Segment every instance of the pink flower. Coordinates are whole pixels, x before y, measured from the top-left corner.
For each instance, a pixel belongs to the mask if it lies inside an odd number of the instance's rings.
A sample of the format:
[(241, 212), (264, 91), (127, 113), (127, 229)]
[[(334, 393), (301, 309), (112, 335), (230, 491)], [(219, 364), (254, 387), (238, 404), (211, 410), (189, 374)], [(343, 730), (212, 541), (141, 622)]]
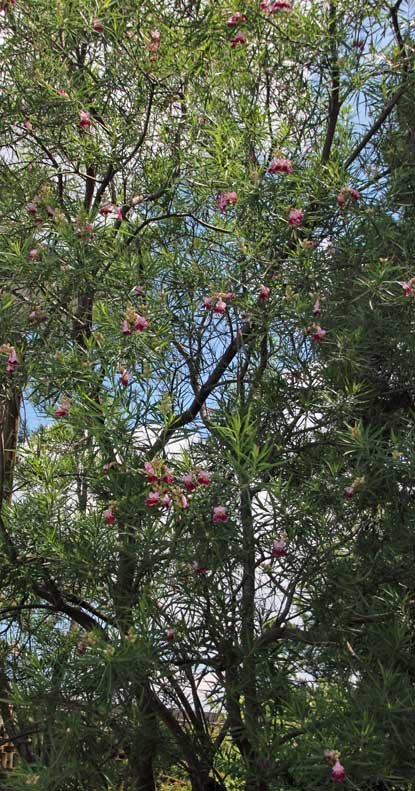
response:
[(213, 298), (208, 297), (204, 297), (203, 300), (203, 307), (207, 309), (207, 310), (211, 310), (213, 308), (212, 299)]
[(360, 193), (357, 189), (353, 188), (348, 189), (351, 199), (356, 202), (361, 198)]
[(137, 315), (135, 319), (134, 330), (139, 331), (143, 331), (147, 328), (149, 327), (149, 323), (147, 319), (141, 315)]
[(245, 33), (241, 31), (242, 32), (238, 32), (235, 36), (230, 39), (231, 44), (231, 48), (236, 48), (237, 44), (245, 45), (247, 41), (247, 37)]
[(216, 303), (213, 309), (213, 312), (217, 314), (221, 314), (221, 315), (225, 314), (227, 306), (226, 302), (223, 301), (223, 299), (219, 299)]
[(217, 199), (217, 206), (221, 212), (225, 212), (230, 204), (236, 204), (238, 200), (237, 194), (234, 190), (229, 192), (220, 194)]
[(115, 523), (116, 518), (113, 512), (113, 510), (112, 506), (109, 506), (103, 513), (103, 515), (107, 524), (111, 525)]
[(343, 782), (346, 777), (346, 773), (345, 769), (342, 765), (337, 759), (332, 769), (331, 774), (332, 779), (336, 782)]
[(92, 124), (92, 122), (90, 118), (90, 112), (85, 111), (81, 110), (79, 116), (79, 122), (81, 127), (85, 129), (89, 128)]
[(292, 8), (292, 4), (290, 0), (275, 0), (272, 4), (271, 9), (271, 13), (276, 10), (291, 10)]
[(158, 478), (158, 477), (155, 470), (153, 466), (150, 462), (145, 462), (144, 467), (146, 473), (146, 477), (148, 482), (153, 483), (157, 482)]
[(314, 325), (307, 328), (311, 335), (311, 338), (313, 341), (322, 342), (327, 332), (326, 330), (320, 327), (320, 325)]
[(154, 30), (150, 31), (150, 36), (152, 40), (148, 45), (148, 50), (154, 52), (158, 50), (160, 46), (160, 31), (156, 29), (157, 30)]
[(182, 493), (180, 496), (180, 504), (183, 509), (188, 509), (189, 507), (189, 503), (187, 498), (185, 494)]
[(31, 123), (30, 119), (26, 119), (24, 123), (25, 128), (29, 131), (32, 131), (33, 127), (32, 123)]
[(206, 471), (202, 470), (198, 472), (197, 476), (197, 480), (200, 485), (209, 486), (211, 483), (211, 479), (209, 473)]
[(174, 476), (171, 471), (172, 470), (166, 469), (161, 479), (164, 482), (168, 484), (172, 484), (174, 481)]
[(119, 380), (120, 384), (124, 385), (123, 386), (123, 387), (127, 387), (130, 379), (132, 375), (126, 371), (124, 371), (120, 377)]
[(274, 158), (271, 162), (267, 170), (267, 172), (271, 174), (280, 173), (284, 173), (291, 174), (293, 170), (292, 165), (290, 160), (285, 158)]
[(36, 260), (39, 256), (39, 250), (36, 248), (32, 248), (29, 252), (28, 258), (32, 261)]
[(122, 326), (122, 333), (127, 336), (131, 336), (132, 332), (130, 328), (129, 324), (127, 320), (124, 320)]
[(105, 203), (100, 209), (99, 212), (104, 217), (108, 216), (112, 213), (113, 209), (113, 204), (109, 203)]
[(235, 27), (246, 22), (247, 20), (246, 16), (242, 13), (238, 11), (233, 14), (228, 18), (227, 22), (227, 26), (230, 27)]
[(182, 479), (185, 486), (187, 492), (191, 492), (195, 490), (196, 486), (193, 480), (193, 476), (191, 472), (189, 472), (182, 476)]
[(275, 541), (273, 545), (272, 553), (271, 553), (273, 558), (278, 558), (285, 557), (287, 554), (286, 543), (284, 540), (280, 539), (280, 540)]
[(32, 202), (27, 205), (27, 210), (28, 214), (35, 217), (37, 213), (37, 204), (34, 202)]
[(165, 493), (162, 498), (160, 502), (163, 508), (168, 508), (170, 507), (172, 502), (171, 498), (168, 493)]
[(399, 283), (404, 290), (405, 296), (409, 297), (410, 296), (415, 296), (415, 277), (408, 280), (410, 281), (405, 282), (401, 282)]
[(193, 569), (195, 574), (198, 576), (206, 576), (207, 568), (199, 563), (197, 560), (193, 561), (191, 565)]
[(58, 407), (54, 413), (55, 417), (59, 418), (62, 417), (67, 417), (69, 409), (69, 404), (65, 401), (63, 401)]
[(258, 298), (262, 301), (268, 301), (270, 296), (270, 288), (262, 284), (261, 284)]
[(57, 91), (56, 91), (59, 96), (63, 98), (68, 99), (69, 97), (67, 93), (64, 89), (57, 89)]
[(86, 645), (84, 642), (80, 641), (77, 645), (77, 650), (79, 654), (83, 655), (86, 651), (87, 650)]
[(228, 301), (232, 301), (234, 298), (234, 294), (231, 292), (227, 292), (227, 293), (223, 295), (223, 298)]
[(320, 299), (316, 299), (316, 300), (313, 307), (313, 314), (317, 316), (320, 316), (321, 312), (321, 306)]
[(16, 352), (14, 347), (9, 347), (9, 354), (7, 362), (6, 373), (9, 374), (13, 374), (16, 366), (18, 363)]
[(224, 506), (218, 506), (213, 508), (213, 522), (215, 523), (222, 522), (226, 523), (228, 521), (228, 517), (227, 510)]
[(168, 628), (166, 631), (166, 637), (168, 641), (169, 642), (175, 641), (174, 640), (176, 636), (176, 629), (174, 628)]
[(99, 33), (103, 33), (104, 31), (104, 25), (101, 19), (97, 18), (94, 18), (92, 24), (92, 28), (95, 32)]
[(304, 217), (303, 211), (300, 209), (293, 208), (289, 210), (288, 219), (288, 224), (291, 226), (299, 226), (301, 223)]
[(160, 497), (160, 493), (156, 491), (151, 491), (145, 501), (146, 506), (150, 507), (157, 506), (159, 505)]
[(337, 754), (334, 750), (326, 749), (323, 751), (323, 755), (326, 762), (330, 763), (334, 763), (336, 759), (336, 754)]
[(342, 191), (337, 196), (337, 202), (340, 207), (342, 207), (345, 205), (346, 201), (345, 197)]
[(344, 493), (344, 497), (347, 499), (352, 499), (354, 495), (354, 488), (351, 486), (349, 486), (345, 488)]

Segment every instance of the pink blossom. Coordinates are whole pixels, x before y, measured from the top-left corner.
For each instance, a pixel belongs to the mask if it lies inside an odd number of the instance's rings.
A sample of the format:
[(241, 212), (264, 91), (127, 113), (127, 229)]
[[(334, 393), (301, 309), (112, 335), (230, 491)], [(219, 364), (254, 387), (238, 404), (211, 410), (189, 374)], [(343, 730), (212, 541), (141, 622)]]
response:
[(188, 509), (189, 507), (189, 503), (187, 498), (185, 494), (182, 493), (180, 496), (180, 504), (183, 509)]
[(159, 505), (160, 497), (160, 496), (159, 492), (155, 491), (151, 491), (145, 501), (145, 503), (148, 507), (157, 506)]
[(90, 112), (81, 110), (79, 116), (79, 122), (81, 127), (85, 129), (89, 128), (91, 126), (92, 122), (90, 116)]
[(77, 649), (78, 653), (82, 655), (83, 654), (86, 652), (86, 645), (84, 642), (80, 641), (77, 645)]
[(345, 197), (342, 191), (337, 196), (337, 202), (340, 207), (342, 207), (345, 205), (346, 201)]
[(36, 216), (37, 212), (37, 204), (34, 202), (32, 202), (27, 205), (27, 210), (28, 214), (32, 216)]
[(149, 327), (149, 323), (147, 319), (141, 315), (137, 315), (135, 319), (134, 330), (139, 331), (143, 331), (147, 328)]
[(213, 312), (217, 314), (221, 314), (221, 315), (225, 314), (227, 306), (226, 302), (223, 301), (223, 299), (219, 299), (216, 303), (213, 309)]
[(274, 158), (271, 162), (267, 170), (267, 172), (271, 174), (280, 173), (284, 173), (291, 174), (293, 170), (292, 165), (290, 160), (286, 158)]
[(112, 213), (113, 209), (113, 204), (109, 203), (105, 203), (100, 209), (99, 212), (104, 217), (108, 216)]
[(346, 778), (346, 773), (345, 769), (342, 765), (337, 759), (332, 769), (331, 774), (332, 779), (336, 782), (343, 782)]
[(208, 297), (204, 297), (203, 300), (203, 307), (207, 309), (207, 310), (211, 310), (213, 308), (212, 299), (213, 298)]
[(231, 48), (236, 48), (237, 44), (245, 45), (247, 41), (247, 37), (245, 33), (241, 31), (234, 36), (230, 39), (231, 44)]
[(261, 284), (259, 292), (259, 297), (258, 295), (259, 300), (264, 301), (268, 301), (270, 296), (270, 288), (262, 284)]
[(18, 365), (18, 362), (16, 352), (14, 347), (9, 347), (9, 354), (7, 362), (6, 371), (7, 374), (13, 374), (15, 370), (16, 365)]
[(217, 199), (217, 203), (218, 207), (221, 212), (225, 212), (230, 204), (236, 204), (238, 200), (237, 194), (234, 190), (229, 192), (220, 194)]
[(300, 209), (293, 208), (289, 210), (288, 218), (288, 222), (290, 226), (299, 226), (301, 223), (304, 217), (303, 211)]
[(166, 631), (166, 637), (168, 641), (169, 642), (175, 641), (174, 640), (176, 636), (176, 629), (174, 628), (168, 628)]
[(110, 471), (112, 465), (111, 462), (107, 463), (109, 462), (103, 464), (102, 469), (103, 472), (106, 473)]
[(116, 518), (113, 512), (113, 510), (112, 506), (109, 506), (103, 513), (103, 515), (107, 524), (111, 525), (115, 523)]
[(227, 22), (227, 26), (230, 27), (234, 27), (238, 26), (238, 25), (246, 22), (247, 20), (246, 16), (242, 13), (238, 11), (233, 14), (228, 18)]
[(159, 30), (155, 29), (155, 30), (150, 31), (150, 36), (152, 40), (148, 45), (148, 50), (154, 52), (158, 50), (160, 46), (160, 37), (161, 35)]
[(69, 405), (66, 401), (62, 401), (56, 410), (54, 414), (57, 418), (63, 417), (67, 417), (69, 409)]
[(413, 278), (412, 278), (408, 281), (399, 283), (404, 290), (405, 296), (409, 297), (410, 296), (415, 296), (415, 277)]
[(272, 4), (271, 9), (271, 13), (276, 10), (291, 10), (292, 8), (292, 4), (290, 0), (275, 0)]
[(56, 212), (55, 212), (54, 208), (49, 205), (46, 208), (47, 214), (49, 218), (54, 219), (55, 217)]
[(185, 486), (187, 492), (191, 492), (195, 490), (196, 486), (193, 480), (193, 476), (191, 472), (189, 472), (182, 476), (182, 479)]
[(349, 486), (345, 488), (344, 493), (344, 497), (347, 499), (352, 499), (354, 495), (354, 488), (351, 486)]
[(31, 123), (30, 119), (26, 119), (24, 123), (25, 128), (29, 131), (32, 131), (33, 127), (32, 123)]
[(231, 292), (227, 292), (227, 293), (223, 295), (223, 298), (228, 301), (232, 301), (234, 298), (234, 294)]
[(317, 298), (314, 304), (313, 309), (313, 314), (317, 316), (320, 316), (321, 312), (321, 304), (320, 299)]
[(337, 753), (334, 750), (326, 749), (323, 752), (323, 754), (325, 761), (329, 763), (333, 763), (335, 762)]
[(95, 32), (99, 33), (103, 33), (104, 31), (104, 25), (101, 19), (97, 18), (94, 18), (92, 24), (92, 28)]
[(171, 498), (168, 493), (165, 493), (162, 498), (160, 502), (163, 508), (168, 508), (170, 507), (172, 502)]
[(200, 485), (208, 486), (211, 484), (211, 480), (210, 476), (208, 472), (203, 470), (200, 470), (197, 475), (197, 480)]
[(271, 553), (273, 558), (278, 558), (285, 557), (287, 554), (286, 543), (284, 540), (280, 539), (280, 540), (275, 541), (273, 545), (272, 553)]
[(28, 258), (32, 261), (36, 260), (39, 256), (39, 250), (36, 248), (32, 248), (29, 252)]
[(127, 336), (131, 336), (132, 332), (130, 328), (128, 320), (125, 319), (122, 324), (122, 333)]
[(166, 469), (161, 479), (164, 482), (168, 484), (172, 484), (174, 481), (174, 475), (173, 475), (171, 470), (167, 469)]
[(351, 199), (356, 202), (361, 198), (360, 193), (357, 189), (353, 188), (348, 189)]
[(313, 341), (322, 342), (327, 332), (326, 330), (320, 327), (320, 325), (314, 325), (307, 328), (311, 335), (311, 338)]
[(140, 297), (144, 297), (145, 295), (145, 291), (144, 287), (140, 285), (136, 285), (134, 288), (134, 292), (136, 296)]
[(158, 478), (154, 466), (149, 462), (145, 462), (144, 467), (146, 474), (147, 481), (153, 483), (157, 482)]
[(120, 384), (124, 385), (123, 386), (123, 387), (127, 387), (130, 379), (132, 375), (126, 371), (124, 371), (120, 377), (119, 380)]
[(226, 523), (228, 521), (228, 517), (227, 510), (224, 506), (218, 506), (213, 508), (213, 522), (215, 523), (222, 522)]
[(57, 89), (57, 91), (56, 91), (59, 96), (63, 98), (68, 99), (69, 97), (68, 93), (63, 89)]

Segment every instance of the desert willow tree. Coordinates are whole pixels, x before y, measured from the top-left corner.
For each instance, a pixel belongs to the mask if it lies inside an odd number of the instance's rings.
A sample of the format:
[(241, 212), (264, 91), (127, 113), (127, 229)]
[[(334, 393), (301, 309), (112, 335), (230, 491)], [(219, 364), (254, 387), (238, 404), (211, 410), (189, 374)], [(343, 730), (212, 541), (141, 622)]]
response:
[[(165, 3), (4, 0), (2, 5), (2, 95), (1, 99), (2, 433), (2, 714), (22, 757), (10, 784), (19, 787), (31, 781), (46, 789), (103, 788), (154, 791), (156, 769), (168, 765), (166, 743), (196, 789), (223, 787), (234, 774), (248, 790), (321, 787), (346, 776), (337, 748), (350, 776), (367, 788), (408, 781), (411, 759), (400, 769), (389, 755), (384, 765), (369, 740), (384, 715), (373, 708), (370, 730), (353, 694), (359, 681), (368, 702), (376, 664), (374, 628), (385, 614), (376, 610), (376, 574), (364, 588), (362, 567), (371, 547), (354, 539), (369, 520), (380, 529), (394, 513), (384, 489), (368, 486), (368, 465), (391, 452), (392, 433), (367, 432), (371, 349), (359, 330), (366, 322), (376, 336), (366, 262), (380, 256), (385, 226), (399, 207), (378, 207), (379, 194), (386, 200), (389, 163), (381, 147), (402, 99), (413, 94), (408, 3), (339, 2)], [(413, 285), (404, 253), (391, 269), (376, 270), (377, 292), (406, 337)], [(18, 425), (26, 397), (54, 421), (28, 439)], [(211, 729), (199, 683), (206, 675), (219, 723)], [(405, 464), (397, 468), (392, 503), (407, 484)], [(370, 101), (372, 114), (361, 128), (358, 112)], [(407, 640), (404, 607), (394, 627)], [(397, 732), (392, 714), (385, 727), (389, 737)], [(383, 242), (392, 247), (396, 227)], [(322, 748), (333, 748), (323, 763)]]

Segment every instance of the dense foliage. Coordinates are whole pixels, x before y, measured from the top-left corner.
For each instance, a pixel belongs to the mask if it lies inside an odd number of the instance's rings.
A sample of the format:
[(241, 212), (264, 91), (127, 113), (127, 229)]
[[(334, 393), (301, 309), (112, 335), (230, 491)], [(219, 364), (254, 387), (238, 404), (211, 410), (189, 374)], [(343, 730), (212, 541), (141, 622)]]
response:
[(2, 0), (1, 9), (0, 185), (1, 287), (0, 373), (1, 615), (0, 713), (19, 754), (15, 769), (0, 781), (14, 791), (32, 784), (45, 791), (151, 791), (169, 782), (192, 785), (192, 791), (306, 791), (340, 785), (361, 791), (411, 791), (415, 770), (414, 527), (415, 372), (414, 163), (413, 2), (369, 0), (239, 0), (172, 0), (167, 3), (131, 0)]

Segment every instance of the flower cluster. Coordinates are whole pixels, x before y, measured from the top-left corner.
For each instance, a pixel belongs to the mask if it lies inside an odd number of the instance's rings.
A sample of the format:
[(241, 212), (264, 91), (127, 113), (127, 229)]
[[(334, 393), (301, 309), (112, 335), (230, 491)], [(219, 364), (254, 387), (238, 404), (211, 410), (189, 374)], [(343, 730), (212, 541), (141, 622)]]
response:
[(107, 524), (110, 525), (114, 524), (116, 520), (116, 517), (114, 513), (114, 509), (115, 505), (114, 503), (110, 503), (108, 507), (103, 513), (103, 515)]
[(289, 11), (292, 10), (292, 5), (291, 0), (261, 0), (260, 7), (262, 11), (271, 15), (278, 10), (285, 10)]
[(331, 777), (335, 782), (343, 782), (346, 778), (346, 772), (344, 766), (340, 762), (340, 752), (333, 750), (324, 750), (324, 760), (332, 766)]
[(7, 374), (11, 375), (13, 374), (18, 363), (15, 347), (8, 344), (4, 344), (0, 346), (0, 353), (9, 355), (8, 356), (6, 370)]
[(300, 226), (304, 218), (304, 214), (301, 209), (291, 208), (288, 215), (288, 224), (291, 226), (296, 227)]
[(242, 13), (238, 11), (234, 13), (228, 18), (227, 22), (227, 26), (233, 28), (231, 27), (236, 27), (240, 24), (244, 24), (247, 20), (246, 16)]
[(287, 549), (286, 542), (283, 538), (278, 540), (274, 541), (272, 550), (271, 554), (272, 558), (278, 559), (287, 555)]
[(129, 307), (126, 312), (124, 320), (122, 324), (121, 330), (124, 335), (129, 336), (131, 335), (133, 330), (136, 331), (141, 332), (149, 327), (149, 323), (147, 319), (143, 316), (137, 313), (133, 307)]
[(203, 307), (208, 310), (210, 310), (217, 314), (221, 315), (225, 314), (227, 307), (228, 307), (227, 302), (232, 301), (234, 297), (233, 292), (219, 292), (207, 297), (203, 297)]
[(79, 116), (79, 123), (82, 129), (87, 129), (92, 125), (92, 121), (90, 116), (90, 112), (81, 110)]
[(106, 203), (100, 208), (99, 213), (106, 218), (111, 214), (114, 213), (116, 214), (118, 220), (122, 221), (123, 217), (122, 210), (117, 206), (111, 203)]
[(358, 190), (354, 188), (346, 187), (337, 195), (337, 201), (338, 205), (342, 208), (346, 203), (347, 198), (351, 199), (353, 202), (357, 202), (360, 198), (360, 194)]
[(328, 330), (323, 329), (320, 325), (314, 323), (308, 326), (307, 331), (310, 335), (312, 341), (321, 343), (323, 340)]
[(273, 175), (277, 173), (282, 173), (291, 174), (293, 171), (292, 164), (290, 160), (286, 158), (274, 158), (268, 167), (267, 172)]
[(232, 48), (236, 48), (238, 44), (245, 45), (247, 42), (247, 37), (245, 32), (241, 31), (234, 36), (230, 39), (231, 45)]
[(415, 277), (412, 277), (411, 279), (405, 282), (400, 282), (401, 287), (404, 289), (404, 293), (407, 297), (411, 296), (415, 297)]
[(230, 191), (228, 192), (220, 194), (217, 199), (217, 205), (220, 211), (223, 213), (228, 209), (229, 205), (238, 203), (238, 197), (236, 191)]

